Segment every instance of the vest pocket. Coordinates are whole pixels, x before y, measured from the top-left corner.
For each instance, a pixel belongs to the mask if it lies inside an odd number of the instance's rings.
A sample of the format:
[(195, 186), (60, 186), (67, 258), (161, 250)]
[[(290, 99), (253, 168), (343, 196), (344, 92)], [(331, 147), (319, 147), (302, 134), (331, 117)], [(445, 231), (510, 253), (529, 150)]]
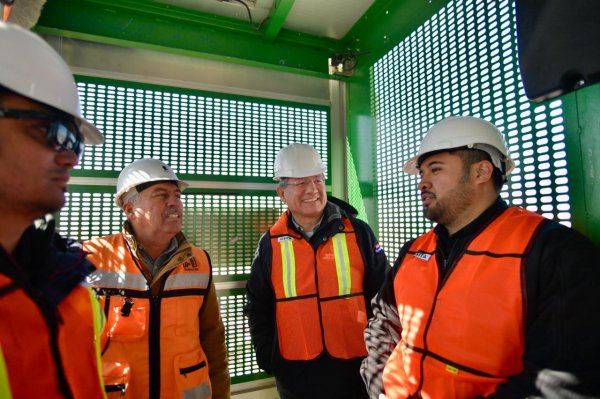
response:
[(316, 297), (309, 298), (286, 300), (277, 302), (276, 307), (277, 335), (278, 333), (279, 349), (282, 356), (285, 360), (308, 360), (313, 359), (323, 352), (323, 347), (321, 335), (321, 326), (319, 318), (319, 311)]
[(321, 301), (321, 307), (324, 329), (325, 345), (329, 353), (336, 358), (347, 359), (358, 357), (363, 357), (367, 355), (363, 332), (367, 323), (365, 304), (364, 299), (362, 295)]
[(212, 391), (209, 380), (208, 373), (208, 366), (204, 354), (200, 351), (179, 355), (175, 357), (175, 377), (178, 391), (183, 393), (183, 398), (188, 399), (199, 399), (210, 398)]
[(133, 300), (129, 298), (112, 296), (110, 299), (110, 308), (107, 323), (105, 330), (112, 339), (119, 341), (133, 341), (141, 339), (145, 334), (147, 319), (147, 309), (141, 304), (135, 304), (136, 300), (145, 302), (145, 300), (136, 298)]
[(130, 368), (128, 363), (122, 362), (110, 362), (102, 361), (102, 371), (104, 382), (104, 388), (108, 399), (115, 398), (121, 398), (125, 395), (130, 379)]

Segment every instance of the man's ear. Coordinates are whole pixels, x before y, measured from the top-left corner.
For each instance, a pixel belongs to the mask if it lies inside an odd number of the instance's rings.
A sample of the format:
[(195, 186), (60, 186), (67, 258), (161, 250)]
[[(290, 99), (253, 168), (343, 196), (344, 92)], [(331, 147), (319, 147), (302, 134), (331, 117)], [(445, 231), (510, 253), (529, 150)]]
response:
[(281, 199), (284, 204), (286, 203), (285, 196), (284, 188), (280, 186), (277, 186), (276, 191), (278, 195)]
[(128, 202), (123, 205), (123, 210), (125, 214), (128, 219), (133, 215), (133, 206), (131, 202)]
[(475, 167), (475, 176), (477, 181), (482, 183), (487, 181), (492, 180), (492, 176), (494, 167), (491, 162), (487, 160), (482, 161), (478, 162), (474, 165)]

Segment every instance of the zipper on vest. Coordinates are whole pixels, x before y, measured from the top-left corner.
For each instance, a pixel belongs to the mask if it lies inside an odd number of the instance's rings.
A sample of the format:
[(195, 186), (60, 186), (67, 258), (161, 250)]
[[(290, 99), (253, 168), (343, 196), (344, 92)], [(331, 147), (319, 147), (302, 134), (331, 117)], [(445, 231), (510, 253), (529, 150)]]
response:
[(62, 323), (62, 319), (58, 311), (58, 309), (48, 302), (41, 290), (35, 290), (34, 295), (30, 295), (31, 299), (36, 303), (42, 314), (46, 323), (50, 337), (50, 346), (56, 369), (59, 387), (65, 397), (70, 399), (74, 397), (67, 380), (58, 343), (58, 337), (59, 323)]
[[(323, 324), (323, 319), (321, 307), (321, 299), (319, 289), (318, 275), (317, 266), (317, 256), (318, 244), (316, 248), (310, 245), (313, 250), (313, 261), (315, 277), (315, 282), (316, 300), (317, 298), (319, 316), (320, 332), (322, 342), (323, 352), (328, 353), (325, 343), (324, 331)], [(322, 241), (323, 243), (328, 239), (325, 237), (318, 241)]]
[(150, 399), (159, 399), (160, 397), (161, 368), (160, 361), (160, 338), (161, 316), (161, 297), (159, 296), (151, 295), (149, 299), (150, 300), (149, 331), (148, 347), (149, 361), (149, 394)]
[[(421, 398), (421, 390), (424, 382), (423, 375), (423, 369), (425, 358), (430, 355), (428, 349), (428, 343), (427, 341), (429, 328), (433, 319), (439, 294), (443, 286), (454, 267), (455, 262), (449, 265), (448, 264), (448, 260), (451, 256), (456, 243), (455, 241), (451, 247), (448, 257), (447, 258), (441, 247), (436, 243), (437, 250), (434, 254), (436, 257), (436, 266), (438, 264), (437, 253), (438, 249), (443, 261), (443, 270), (440, 270), (438, 265), (438, 285), (437, 285), (435, 294), (432, 301), (431, 310), (425, 328), (423, 335), (423, 350), (421, 353), (421, 358), (419, 364), (421, 377), (420, 378), (419, 385), (415, 394), (410, 397)], [(445, 273), (441, 276), (439, 276), (441, 272)]]
[[(428, 356), (439, 360), (437, 356), (428, 351), (428, 343), (427, 341), (429, 328), (433, 319), (438, 298), (440, 292), (445, 283), (448, 279), (456, 265), (460, 257), (455, 258), (452, 263), (448, 263), (449, 258), (451, 260), (457, 241), (452, 244), (447, 258), (441, 247), (436, 243), (437, 250), (440, 252), (443, 262), (443, 275), (439, 282), (434, 296), (429, 318), (428, 318), (423, 337), (423, 344), (424, 346), (420, 362), (420, 373), (421, 377), (419, 382), (419, 386), (414, 396), (414, 397), (421, 398), (421, 390), (424, 382), (423, 377), (423, 365), (426, 357)], [(472, 374), (479, 375), (476, 370), (469, 370), (465, 368), (461, 368), (465, 371), (471, 371)], [(438, 273), (440, 272), (438, 267)]]

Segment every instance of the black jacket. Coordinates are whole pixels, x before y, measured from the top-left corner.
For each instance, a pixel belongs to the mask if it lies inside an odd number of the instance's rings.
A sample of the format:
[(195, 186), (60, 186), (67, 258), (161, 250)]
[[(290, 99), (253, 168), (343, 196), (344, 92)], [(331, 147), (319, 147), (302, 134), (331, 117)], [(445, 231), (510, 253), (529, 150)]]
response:
[[(267, 372), (275, 375), (279, 392), (286, 398), (326, 399), (366, 398), (367, 394), (359, 373), (361, 358), (346, 360), (335, 359), (324, 353), (316, 359), (308, 361), (289, 361), (282, 359), (279, 349), (275, 324), (275, 303), (273, 289), (271, 282), (271, 266), (272, 254), (269, 231), (261, 237), (251, 270), (251, 274), (247, 284), (247, 304), (245, 310), (249, 320), (250, 331), (255, 349), (258, 365)], [(338, 233), (343, 217), (349, 217), (354, 228), (365, 266), (364, 288), (368, 317), (372, 315), (370, 300), (380, 288), (389, 265), (384, 252), (379, 245), (370, 227), (364, 222), (354, 217), (355, 210), (341, 200), (333, 199), (335, 203), (341, 205), (344, 210), (330, 200), (327, 205), (321, 225), (308, 241), (315, 250), (328, 238)], [(289, 227), (297, 231), (290, 218)]]
[(10, 276), (24, 290), (34, 296), (46, 306), (52, 309), (69, 294), (71, 290), (84, 280), (95, 268), (86, 258), (86, 254), (82, 249), (80, 244), (73, 240), (65, 239), (55, 232), (55, 222), (51, 219), (37, 225), (30, 226), (21, 237), (11, 257), (0, 245), (0, 273)]
[[(551, 398), (579, 398), (600, 397), (600, 340), (597, 335), (600, 330), (600, 249), (589, 240), (576, 231), (550, 220), (544, 220), (531, 242), (532, 246), (525, 265), (526, 316), (525, 325), (525, 350), (523, 358), (524, 371), (517, 375), (510, 376), (507, 383), (500, 385), (492, 398), (506, 398), (544, 397)], [(393, 283), (396, 272), (413, 240), (404, 245), (381, 290), (373, 301), (374, 318), (370, 320), (365, 334), (369, 354), (360, 371), (369, 387), (371, 398), (377, 398), (382, 391), (381, 373), (389, 356), (398, 342), (401, 329), (394, 293)], [(444, 226), (438, 225), (433, 229), (438, 239), (437, 262), (440, 268), (440, 274), (444, 274), (443, 264), (453, 265), (462, 255), (468, 244), (490, 223), (508, 207), (499, 197), (495, 203), (471, 223), (450, 237)]]

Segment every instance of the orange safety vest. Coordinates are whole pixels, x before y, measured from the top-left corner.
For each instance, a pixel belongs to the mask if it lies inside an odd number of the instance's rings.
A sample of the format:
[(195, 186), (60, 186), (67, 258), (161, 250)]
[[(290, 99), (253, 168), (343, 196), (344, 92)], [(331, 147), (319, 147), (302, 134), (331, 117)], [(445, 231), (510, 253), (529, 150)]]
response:
[(495, 392), (497, 385), (507, 382), (507, 377), (523, 371), (525, 301), (524, 286), (524, 264), (531, 240), (544, 217), (520, 208), (509, 208), (489, 225), (471, 242), (453, 270), (440, 283), (436, 255), (436, 235), (430, 231), (413, 242), (394, 278), (394, 291), (402, 328), (401, 339), (386, 364), (383, 374), (385, 393), (389, 399), (406, 398), (418, 394), (423, 398), (466, 398), (489, 395)]
[(365, 267), (353, 227), (347, 218), (342, 218), (343, 230), (328, 239), (314, 251), (310, 244), (296, 232), (288, 228), (288, 216), (286, 212), (270, 229), (272, 252), (271, 278), (276, 300), (276, 320), (280, 354), (286, 360), (308, 360), (316, 358), (325, 350), (334, 358), (347, 359), (366, 356), (366, 350), (363, 334), (367, 319), (363, 289)]
[(193, 256), (169, 271), (160, 295), (152, 296), (148, 283), (132, 256), (121, 234), (116, 234), (107, 237), (95, 239), (84, 244), (84, 249), (93, 253), (87, 257), (98, 269), (87, 278), (98, 294), (107, 317), (104, 348), (102, 359), (106, 389), (110, 397), (127, 399), (134, 398), (179, 398), (184, 397), (211, 398), (211, 390), (207, 359), (200, 342), (199, 312), (210, 284), (211, 268), (206, 252), (192, 246)]
[(3, 322), (0, 331), (0, 342), (4, 356), (5, 368), (10, 386), (9, 391), (13, 398), (65, 398), (65, 394), (59, 385), (59, 375), (62, 374), (74, 399), (104, 398), (100, 370), (99, 340), (102, 324), (102, 316), (97, 299), (91, 290), (81, 285), (76, 286), (58, 305), (56, 311), (60, 318), (57, 322), (57, 332), (56, 336), (50, 331), (39, 306), (8, 276), (0, 273), (0, 289), (2, 296), (0, 303), (0, 318)]

